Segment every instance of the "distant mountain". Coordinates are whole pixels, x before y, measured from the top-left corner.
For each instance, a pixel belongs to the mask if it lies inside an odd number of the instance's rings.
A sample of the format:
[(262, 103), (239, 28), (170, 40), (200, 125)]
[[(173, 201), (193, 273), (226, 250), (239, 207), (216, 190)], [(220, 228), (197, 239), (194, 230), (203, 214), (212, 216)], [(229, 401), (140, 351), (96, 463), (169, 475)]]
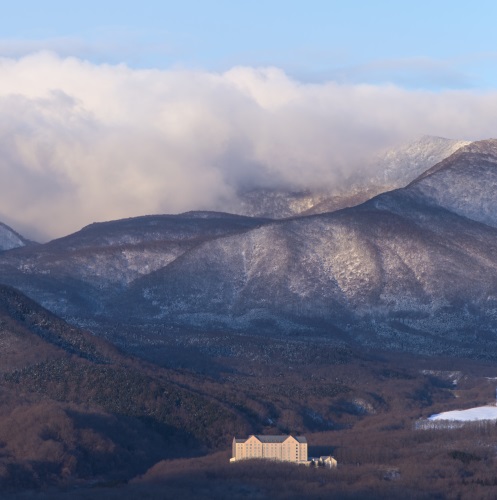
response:
[(0, 222), (0, 251), (3, 251), (24, 246), (28, 243), (25, 239), (8, 226)]
[(304, 191), (296, 192), (280, 190), (257, 189), (241, 193), (239, 205), (232, 208), (236, 213), (280, 219), (297, 215), (306, 215), (330, 212), (360, 204), (375, 196), (384, 192), (405, 186), (431, 167), (449, 156), (462, 147), (468, 145), (469, 141), (454, 140), (431, 136), (424, 136), (409, 143), (388, 150), (379, 154), (359, 171), (361, 175), (357, 175), (355, 179), (350, 180), (347, 187), (335, 188), (326, 188), (316, 191)]
[(164, 325), (177, 331), (222, 332), (248, 332), (267, 335), (317, 335), (348, 342), (417, 352), (492, 357), (497, 350), (497, 230), (494, 217), (497, 152), (495, 139), (468, 144), (414, 179), (407, 187), (383, 193), (362, 204), (334, 212), (276, 220), (200, 212), (171, 216), (153, 216), (93, 225), (67, 237), (39, 247), (14, 249), (0, 256), (0, 275), (3, 282), (17, 287), (59, 315), (113, 338), (113, 325), (136, 325), (120, 331), (141, 331), (134, 344), (152, 342), (146, 331), (157, 333)]
[(163, 215), (139, 217), (117, 221), (92, 224), (73, 234), (39, 246), (22, 248), (3, 255), (0, 259), (0, 280), (23, 290), (46, 307), (66, 317), (91, 314), (102, 313), (106, 300), (122, 291), (131, 281), (165, 266), (190, 249), (208, 240), (249, 230), (267, 222), (263, 219), (212, 212), (191, 212), (179, 215)]
[(214, 328), (271, 332), (331, 332), (345, 339), (400, 349), (428, 352), (463, 353), (490, 356), (497, 346), (497, 229), (481, 222), (490, 218), (489, 204), (495, 193), (494, 185), (496, 154), (494, 140), (481, 142), (453, 155), (408, 187), (381, 195), (362, 205), (338, 212), (270, 223), (246, 233), (211, 241), (193, 249), (171, 264), (135, 281), (120, 300), (137, 321), (144, 312), (150, 322), (161, 321), (198, 329)]

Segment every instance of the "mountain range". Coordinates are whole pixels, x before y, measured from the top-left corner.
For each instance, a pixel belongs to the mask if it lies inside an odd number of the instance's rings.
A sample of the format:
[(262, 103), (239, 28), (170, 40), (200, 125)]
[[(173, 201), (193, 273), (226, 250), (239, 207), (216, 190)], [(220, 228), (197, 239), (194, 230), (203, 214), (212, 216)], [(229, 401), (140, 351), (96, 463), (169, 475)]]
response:
[(149, 318), (201, 329), (207, 325), (211, 328), (289, 333), (306, 332), (415, 352), (471, 353), (490, 356), (495, 347), (497, 270), (496, 265), (497, 240), (495, 196), (497, 141), (482, 141), (464, 147), (403, 188), (382, 194), (358, 206), (334, 212), (271, 222), (243, 234), (209, 241), (193, 249), (169, 265), (135, 281), (122, 297), (133, 317), (138, 318), (143, 310)]
[[(334, 202), (322, 193), (310, 196), (304, 205), (292, 204), (298, 196), (294, 193), (271, 195), (272, 210), (259, 210), (275, 217), (274, 200), (283, 200), (298, 213), (288, 216), (286, 209), (279, 211), (280, 219), (213, 212), (191, 212), (179, 215), (157, 215), (93, 224), (76, 233), (41, 245), (25, 245), (19, 236), (15, 247), (0, 254), (0, 274), (2, 282), (18, 289), (64, 319), (89, 328), (115, 342), (110, 324), (132, 325), (141, 330), (141, 343), (157, 342), (142, 332), (158, 330), (151, 325), (166, 326), (177, 331), (249, 332), (277, 336), (303, 335), (414, 352), (491, 357), (496, 345), (497, 317), (497, 228), (495, 187), (497, 182), (497, 140), (489, 140), (467, 143), (428, 137), (384, 156), (385, 171), (381, 174), (383, 189), (405, 183), (405, 187), (388, 190), (352, 207), (320, 213)], [(380, 187), (368, 183), (361, 192), (357, 184), (341, 197), (369, 196)]]
[[(153, 215), (91, 224), (75, 233), (43, 244), (32, 243), (4, 224), (0, 224), (0, 492), (4, 498), (30, 488), (35, 498), (108, 498), (175, 497), (238, 498), (262, 491), (261, 498), (303, 498), (312, 486), (320, 499), (325, 491), (344, 498), (361, 485), (357, 498), (369, 498), (374, 483), (380, 498), (419, 497), (419, 492), (443, 493), (456, 486), (474, 496), (476, 485), (495, 497), (495, 455), (487, 447), (495, 432), (494, 424), (448, 434), (446, 430), (421, 435), (415, 426), (421, 416), (488, 403), (494, 392), (497, 337), (497, 140), (466, 142), (426, 137), (384, 155), (367, 181), (359, 179), (340, 191), (299, 192), (258, 190), (246, 194), (238, 214), (195, 211), (177, 215)], [(232, 435), (306, 433), (311, 455), (335, 454), (341, 467), (333, 482), (308, 468), (275, 469), (257, 464), (227, 464)], [(293, 491), (284, 490), (290, 476)]]

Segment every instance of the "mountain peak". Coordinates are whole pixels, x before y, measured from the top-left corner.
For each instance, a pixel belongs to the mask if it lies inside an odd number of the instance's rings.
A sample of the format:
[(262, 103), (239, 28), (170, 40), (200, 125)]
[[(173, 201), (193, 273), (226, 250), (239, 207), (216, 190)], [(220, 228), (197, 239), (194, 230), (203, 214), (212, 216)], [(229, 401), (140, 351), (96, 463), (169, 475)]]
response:
[(488, 154), (497, 157), (497, 139), (492, 138), (484, 140), (476, 141), (468, 144), (462, 148), (459, 152), (464, 153), (466, 152), (471, 153)]
[(374, 181), (390, 188), (390, 189), (402, 187), (417, 177), (424, 174), (426, 170), (442, 161), (456, 152), (470, 145), (470, 141), (459, 140), (455, 140), (434, 136), (425, 135), (408, 143), (395, 148), (390, 149), (382, 154), (377, 156), (373, 163), (374, 169), (379, 172), (378, 177)]
[(8, 226), (0, 222), (0, 251), (10, 250), (11, 249), (21, 247), (26, 245), (26, 240), (12, 229)]
[(435, 165), (420, 176), (408, 186), (410, 192), (423, 199), (425, 203), (441, 207), (468, 218), (497, 228), (497, 201), (494, 196), (497, 188), (497, 139), (489, 139), (471, 143), (461, 148), (453, 154)]

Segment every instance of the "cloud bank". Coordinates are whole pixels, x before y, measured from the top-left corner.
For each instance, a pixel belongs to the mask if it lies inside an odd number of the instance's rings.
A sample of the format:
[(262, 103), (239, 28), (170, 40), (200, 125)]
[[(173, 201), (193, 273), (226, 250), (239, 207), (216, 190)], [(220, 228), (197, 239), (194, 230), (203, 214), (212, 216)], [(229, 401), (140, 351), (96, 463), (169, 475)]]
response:
[(98, 65), (73, 58), (62, 58), (50, 53), (38, 53), (26, 57), (0, 59), (0, 219), (28, 236), (45, 239), (64, 235), (92, 222), (153, 213), (174, 213), (195, 209), (221, 209), (231, 205), (240, 191), (257, 187), (300, 189), (334, 188), (361, 172), (372, 154), (389, 146), (426, 134), (462, 139), (478, 139), (497, 135), (497, 92), (452, 91), (440, 92), (415, 91), (387, 85), (305, 84), (293, 80), (277, 68), (236, 67), (224, 73), (176, 69), (166, 70), (135, 70), (122, 65)]

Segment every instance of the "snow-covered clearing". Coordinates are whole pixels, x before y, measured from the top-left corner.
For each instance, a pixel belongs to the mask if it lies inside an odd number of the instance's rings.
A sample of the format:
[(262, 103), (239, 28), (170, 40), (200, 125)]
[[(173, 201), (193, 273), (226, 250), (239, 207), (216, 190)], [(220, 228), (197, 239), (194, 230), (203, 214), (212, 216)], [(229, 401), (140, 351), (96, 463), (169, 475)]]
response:
[(430, 421), (439, 420), (464, 421), (496, 420), (497, 420), (497, 406), (483, 406), (468, 409), (466, 410), (457, 410), (445, 412), (439, 414), (435, 414), (429, 417)]

